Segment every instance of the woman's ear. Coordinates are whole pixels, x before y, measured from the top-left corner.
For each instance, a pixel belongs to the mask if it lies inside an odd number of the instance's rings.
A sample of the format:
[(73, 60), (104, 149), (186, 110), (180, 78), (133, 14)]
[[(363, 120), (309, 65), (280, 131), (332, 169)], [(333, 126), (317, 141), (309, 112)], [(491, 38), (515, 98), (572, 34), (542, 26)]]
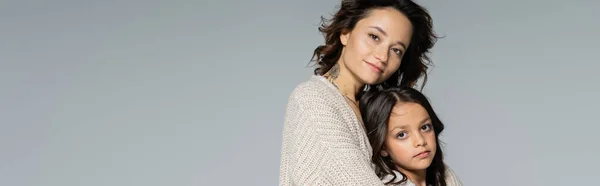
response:
[(350, 33), (350, 32), (346, 30), (342, 30), (341, 34), (340, 35), (340, 40), (343, 46), (344, 44), (344, 47), (347, 43), (349, 39)]

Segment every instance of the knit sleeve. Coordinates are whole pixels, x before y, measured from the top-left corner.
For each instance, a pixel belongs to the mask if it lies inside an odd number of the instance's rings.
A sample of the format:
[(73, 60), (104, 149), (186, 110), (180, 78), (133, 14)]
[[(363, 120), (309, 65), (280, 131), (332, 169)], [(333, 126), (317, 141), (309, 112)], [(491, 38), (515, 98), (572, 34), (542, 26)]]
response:
[(288, 107), (285, 124), (289, 129), (286, 140), (287, 145), (292, 146), (289, 150), (288, 155), (286, 173), (289, 179), (290, 185), (384, 185), (370, 166), (369, 157), (360, 150), (357, 135), (351, 131), (348, 121), (347, 123), (340, 114), (339, 106), (333, 101), (322, 95), (308, 95), (304, 94), (291, 97)]
[(462, 183), (458, 177), (455, 173), (450, 167), (446, 165), (446, 180), (447, 186), (462, 186)]

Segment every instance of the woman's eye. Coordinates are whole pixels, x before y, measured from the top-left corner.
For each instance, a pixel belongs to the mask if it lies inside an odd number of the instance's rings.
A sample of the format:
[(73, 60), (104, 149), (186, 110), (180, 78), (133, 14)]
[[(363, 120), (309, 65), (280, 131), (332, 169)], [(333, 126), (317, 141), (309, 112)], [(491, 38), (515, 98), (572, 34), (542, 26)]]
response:
[(396, 48), (392, 48), (393, 53), (394, 52), (399, 56), (403, 55), (402, 54), (402, 51), (401, 50)]
[(421, 126), (421, 130), (426, 131), (428, 131), (432, 129), (432, 125), (431, 124), (428, 124)]
[(408, 135), (404, 132), (402, 132), (398, 134), (397, 137), (397, 138), (401, 139), (406, 137)]
[(379, 37), (375, 35), (371, 34), (368, 35), (375, 41), (379, 41)]

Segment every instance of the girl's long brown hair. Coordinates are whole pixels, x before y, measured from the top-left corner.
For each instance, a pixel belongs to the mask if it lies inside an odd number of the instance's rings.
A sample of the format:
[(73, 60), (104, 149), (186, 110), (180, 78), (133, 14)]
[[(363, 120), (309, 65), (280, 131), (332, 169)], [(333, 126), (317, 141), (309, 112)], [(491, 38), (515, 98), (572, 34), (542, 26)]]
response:
[[(384, 148), (385, 140), (387, 135), (389, 119), (393, 108), (396, 104), (409, 103), (416, 103), (424, 107), (431, 119), (435, 135), (436, 142), (436, 151), (432, 163), (426, 170), (426, 182), (435, 186), (446, 186), (445, 177), (446, 179), (446, 167), (443, 161), (443, 153), (440, 144), (439, 135), (444, 129), (444, 125), (434, 111), (427, 98), (417, 90), (409, 87), (398, 87), (382, 90), (372, 90), (367, 92), (360, 100), (359, 106), (366, 130), (369, 141), (372, 147), (373, 152), (372, 161), (376, 166), (375, 172), (381, 178), (387, 175), (393, 175), (393, 179), (389, 183), (397, 179), (392, 170), (399, 171), (391, 160), (389, 156), (385, 157), (381, 156), (380, 152)], [(395, 184), (407, 181), (406, 175), (402, 174), (403, 178)]]

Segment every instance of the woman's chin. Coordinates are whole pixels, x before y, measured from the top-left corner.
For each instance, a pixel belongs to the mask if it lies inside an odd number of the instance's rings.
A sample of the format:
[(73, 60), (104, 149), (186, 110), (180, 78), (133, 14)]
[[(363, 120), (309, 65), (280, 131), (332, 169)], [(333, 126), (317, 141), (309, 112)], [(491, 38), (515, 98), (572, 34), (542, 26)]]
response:
[(372, 85), (379, 84), (383, 82), (383, 79), (382, 81), (379, 77), (375, 76), (371, 76), (373, 75), (361, 78), (364, 84), (367, 85)]
[(376, 84), (377, 80), (378, 82), (378, 78), (375, 74), (368, 72), (363, 71), (354, 74), (357, 79), (357, 80), (366, 85), (371, 85)]

